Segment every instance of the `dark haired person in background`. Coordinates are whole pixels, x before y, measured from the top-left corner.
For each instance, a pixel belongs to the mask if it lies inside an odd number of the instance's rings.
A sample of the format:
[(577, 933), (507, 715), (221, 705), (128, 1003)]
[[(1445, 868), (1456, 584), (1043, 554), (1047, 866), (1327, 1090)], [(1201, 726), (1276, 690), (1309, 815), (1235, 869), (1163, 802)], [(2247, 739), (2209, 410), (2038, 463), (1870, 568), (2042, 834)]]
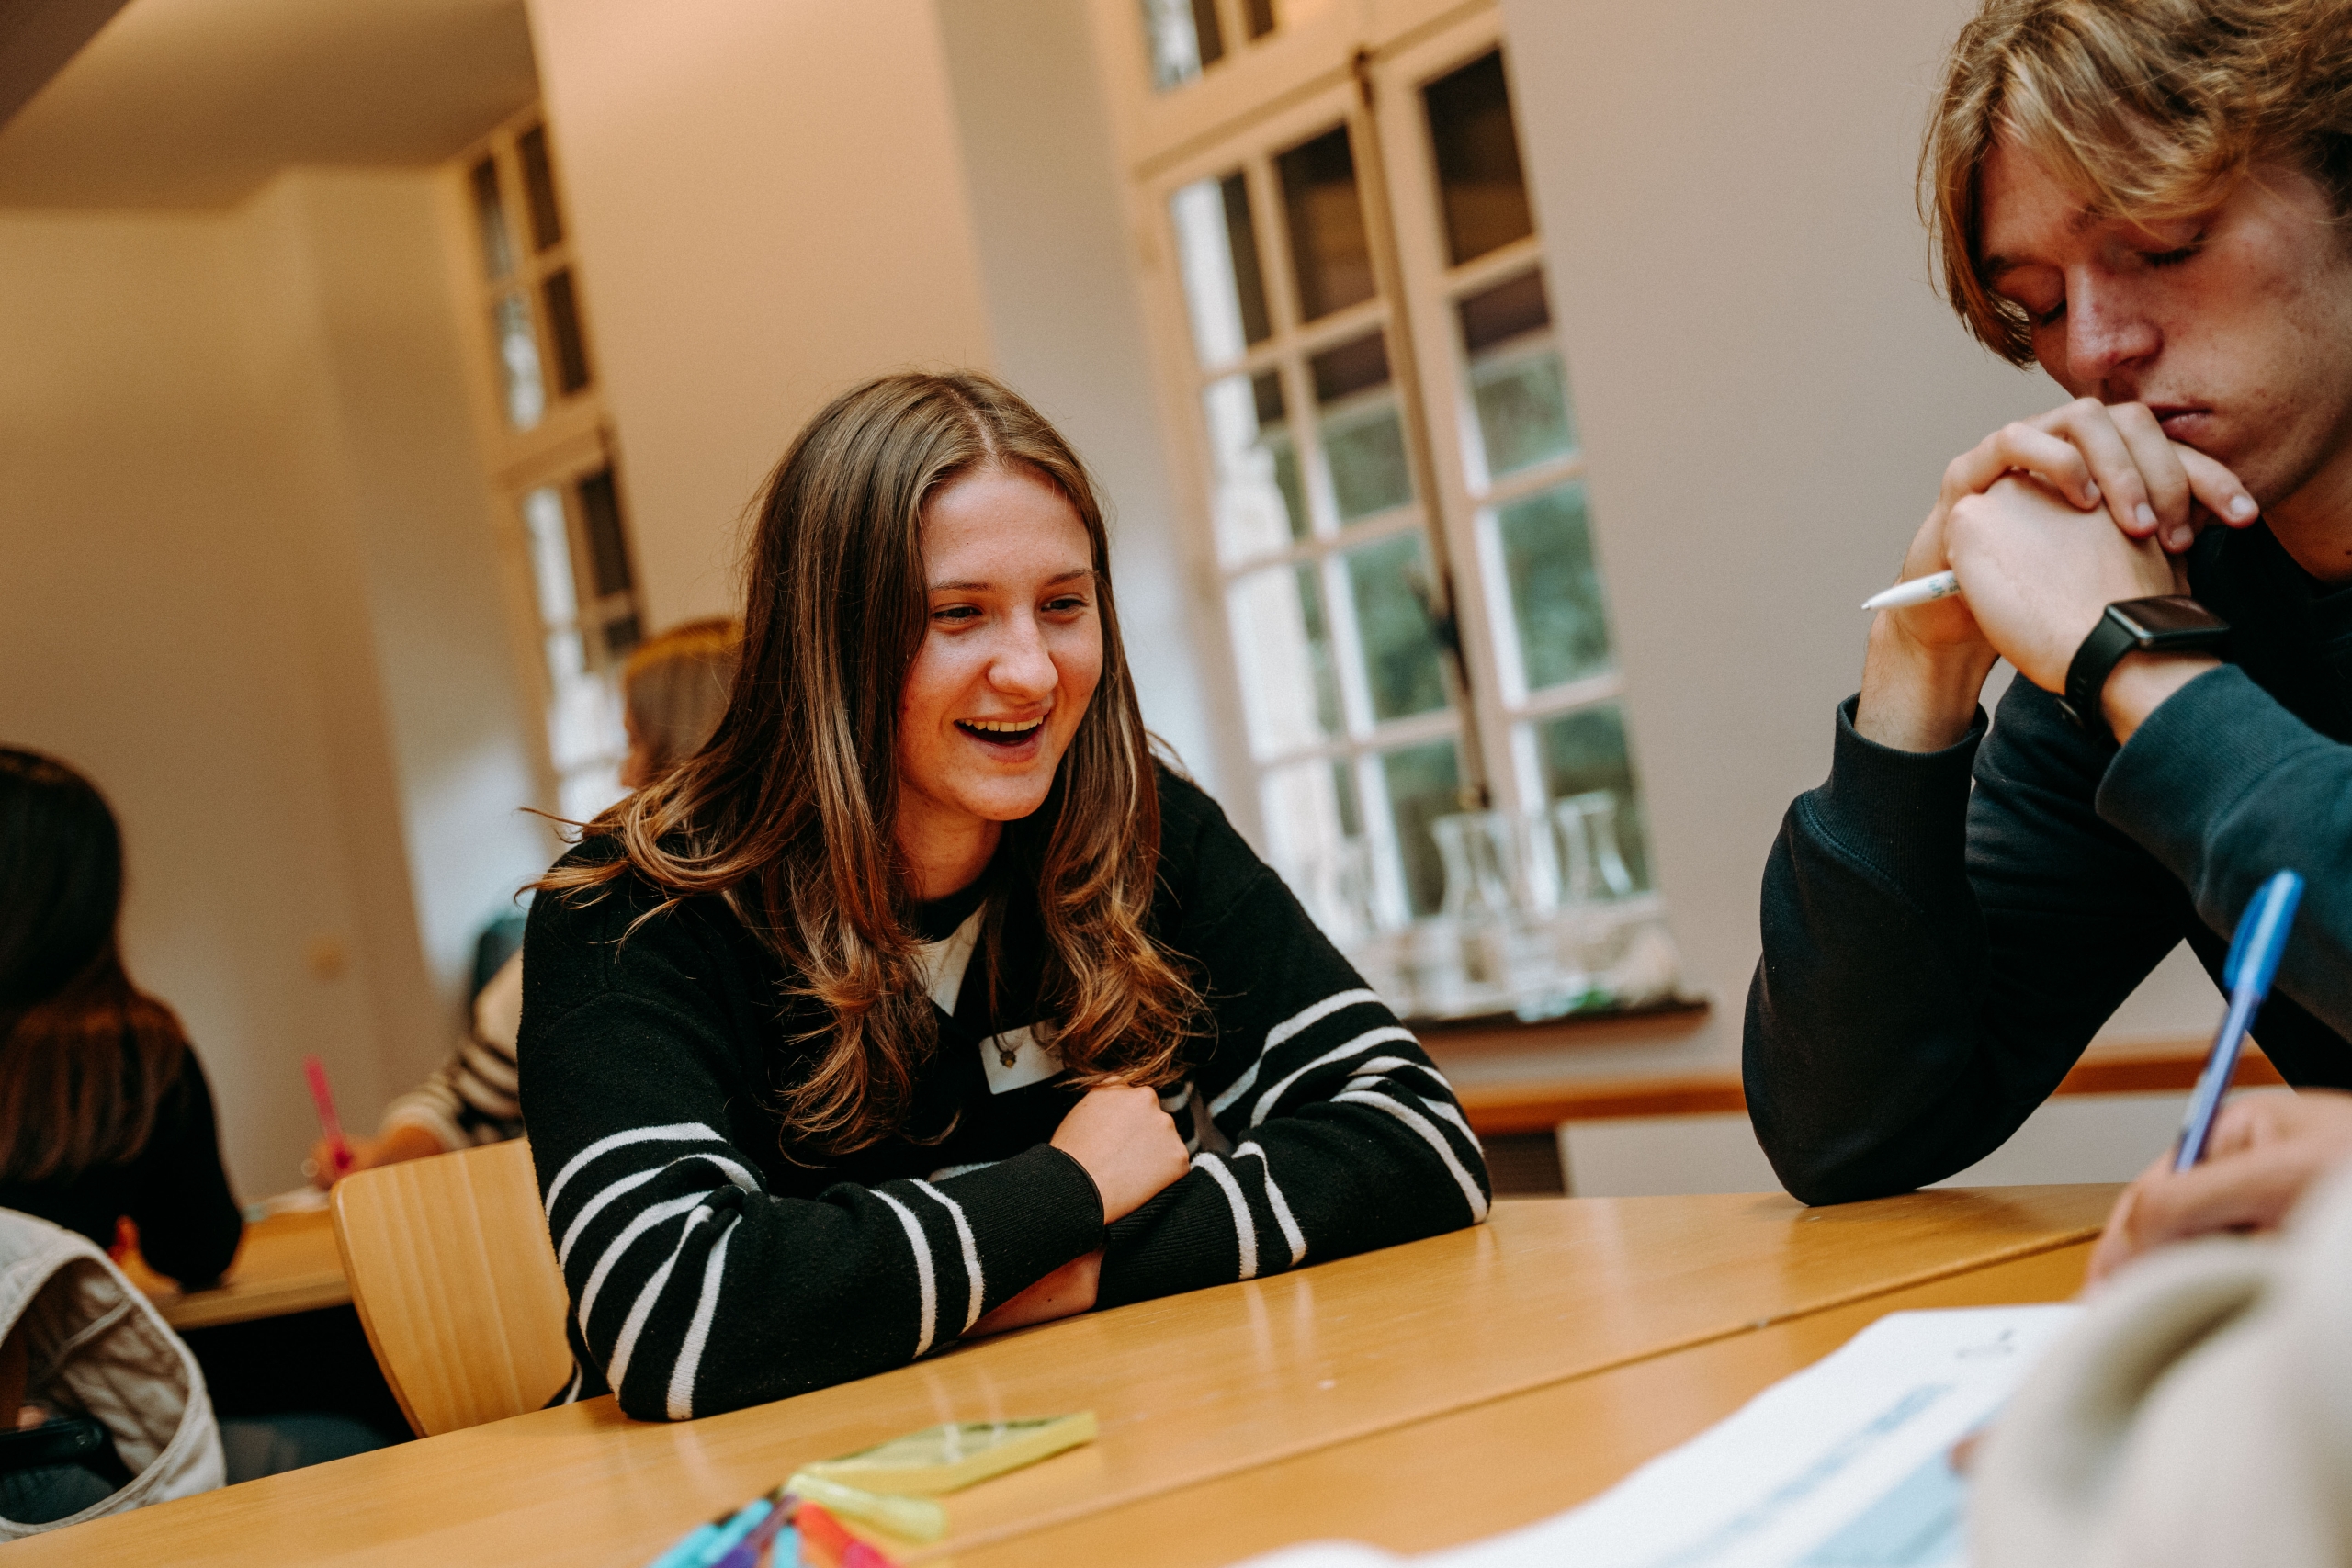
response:
[(123, 878), (120, 839), (111, 811), (94, 786), (66, 765), (35, 752), (0, 747), (0, 1206), (43, 1217), (107, 1247), (123, 1216), (132, 1219), (149, 1266), (191, 1288), (209, 1284), (228, 1267), (242, 1235), (242, 1220), (220, 1159), (211, 1096), (201, 1067), (171, 1009), (137, 989), (124, 969), (116, 939)]
[[(172, 1010), (135, 988), (123, 965), (117, 938), (124, 874), (120, 835), (112, 812), (96, 787), (66, 764), (34, 751), (0, 747), (0, 1207), (38, 1216), (109, 1247), (122, 1217), (132, 1220), (146, 1263), (189, 1289), (215, 1281), (234, 1257), (243, 1224), (220, 1157), (212, 1099), (202, 1069)], [(252, 1479), (382, 1446), (385, 1435), (360, 1419), (305, 1410), (220, 1423), (230, 1482)]]

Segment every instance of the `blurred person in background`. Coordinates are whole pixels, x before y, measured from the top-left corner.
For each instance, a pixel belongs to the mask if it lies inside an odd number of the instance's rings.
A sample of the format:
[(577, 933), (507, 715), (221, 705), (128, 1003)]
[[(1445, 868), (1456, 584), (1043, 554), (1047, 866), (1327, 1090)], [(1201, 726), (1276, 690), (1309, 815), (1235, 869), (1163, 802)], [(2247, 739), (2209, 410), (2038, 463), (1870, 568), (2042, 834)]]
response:
[[(349, 1139), (352, 1171), (518, 1137), (524, 1130), (516, 1098), (515, 1045), (522, 1010), (521, 917), (517, 915), (492, 923), (478, 948), (469, 1037), (449, 1061), (387, 1108), (377, 1135)], [(664, 775), (704, 748), (724, 713), (739, 660), (741, 625), (730, 616), (685, 622), (638, 646), (622, 671), (624, 721), (628, 745), (619, 777), (631, 792)], [(331, 1156), (322, 1139), (305, 1163), (306, 1175), (322, 1189), (335, 1179)]]
[[(0, 747), (0, 1207), (50, 1222), (107, 1249), (128, 1218), (146, 1264), (190, 1290), (212, 1284), (232, 1263), (243, 1228), (220, 1156), (213, 1102), (204, 1072), (175, 1013), (132, 984), (121, 959), (117, 932), (124, 883), (120, 829), (98, 789), (69, 766), (35, 751)], [(386, 1434), (345, 1416), (301, 1410), (220, 1423), (229, 1482), (251, 1479), (382, 1446)], [(176, 1409), (187, 1397), (158, 1361), (131, 1367), (124, 1376), (153, 1379), (151, 1398)], [(20, 1427), (74, 1413), (35, 1406), (16, 1417)]]
[(220, 1159), (212, 1098), (202, 1068), (174, 1011), (132, 985), (116, 942), (123, 880), (121, 840), (113, 815), (96, 787), (65, 764), (33, 751), (0, 747), (0, 1206), (36, 1215), (85, 1235), (102, 1249), (113, 1245), (121, 1218), (133, 1221), (148, 1265), (189, 1289), (209, 1285), (227, 1269), (242, 1236), (242, 1218)]

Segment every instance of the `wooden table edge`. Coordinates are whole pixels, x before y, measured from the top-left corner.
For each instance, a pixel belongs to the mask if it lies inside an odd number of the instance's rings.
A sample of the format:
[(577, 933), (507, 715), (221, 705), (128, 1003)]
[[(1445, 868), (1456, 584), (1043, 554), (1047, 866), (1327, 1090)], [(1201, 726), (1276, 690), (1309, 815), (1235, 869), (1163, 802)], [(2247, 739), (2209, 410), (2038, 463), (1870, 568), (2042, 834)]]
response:
[(890, 1538), (876, 1535), (894, 1562), (907, 1566), (948, 1562), (958, 1552), (992, 1546), (1182, 1489), (1210, 1483), (1247, 1471), (1474, 1410), (1548, 1388), (1591, 1378), (1709, 1344), (1851, 1306), (1873, 1299), (2095, 1240), (2104, 1227), (2092, 1225), (2024, 1241), (1995, 1253), (1880, 1281), (1785, 1313), (1740, 1325), (1690, 1335), (1630, 1355), (1491, 1392), (1440, 1411), (1424, 1411), (1363, 1424), (1359, 1428), (1299, 1442), (1132, 1495), (1075, 1502), (1036, 1517), (912, 1549)]
[(154, 1303), (168, 1325), (179, 1332), (285, 1315), (351, 1303), (355, 1299), (346, 1280), (321, 1279), (285, 1286), (271, 1286), (243, 1294), (232, 1294), (215, 1289), (171, 1298)]

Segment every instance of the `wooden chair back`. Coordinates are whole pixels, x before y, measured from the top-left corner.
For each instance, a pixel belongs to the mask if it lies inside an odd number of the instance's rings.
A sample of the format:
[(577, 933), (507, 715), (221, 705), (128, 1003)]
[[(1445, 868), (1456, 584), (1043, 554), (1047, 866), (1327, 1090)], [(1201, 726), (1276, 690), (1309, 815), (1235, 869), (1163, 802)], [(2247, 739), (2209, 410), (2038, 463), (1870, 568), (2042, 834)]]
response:
[(565, 1335), (569, 1302), (540, 1204), (527, 1140), (517, 1140), (356, 1172), (335, 1183), (331, 1204), (338, 1246), (361, 1323), (392, 1393), (416, 1432), (425, 1437), (538, 1409), (565, 1386), (574, 1371)]

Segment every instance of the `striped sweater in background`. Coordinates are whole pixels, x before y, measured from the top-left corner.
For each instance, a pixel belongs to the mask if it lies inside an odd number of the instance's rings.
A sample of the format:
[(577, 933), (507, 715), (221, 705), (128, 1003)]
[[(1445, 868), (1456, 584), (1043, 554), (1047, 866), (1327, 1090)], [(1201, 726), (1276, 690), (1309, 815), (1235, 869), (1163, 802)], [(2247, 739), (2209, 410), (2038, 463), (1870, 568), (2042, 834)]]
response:
[(474, 998), (470, 1033), (453, 1056), (415, 1089), (395, 1099), (386, 1109), (379, 1126), (384, 1133), (399, 1125), (418, 1125), (433, 1134), (447, 1151), (455, 1151), (517, 1137), (524, 1132), (517, 1096), (516, 1045), (522, 1004), (522, 955), (518, 947), (497, 969)]
[[(902, 1134), (845, 1156), (821, 1156), (784, 1146), (775, 1091), (807, 1068), (819, 1020), (785, 999), (784, 974), (718, 898), (695, 898), (622, 935), (659, 897), (633, 875), (589, 903), (543, 896), (532, 909), (520, 1050), (522, 1100), (556, 1249), (571, 1293), (575, 1375), (563, 1399), (615, 1391), (629, 1415), (678, 1420), (775, 1399), (892, 1368), (955, 1341), (986, 1312), (1065, 1263), (1102, 1247), (1099, 1303), (1107, 1306), (1287, 1269), (1481, 1223), (1490, 1197), (1481, 1152), (1443, 1077), (1200, 790), (1162, 770), (1163, 846), (1153, 934), (1191, 963), (1212, 1017), (1163, 1102), (1187, 1134), (1193, 1168), (1144, 1207), (1106, 1229), (1091, 1178), (1046, 1141), (1074, 1101), (1033, 1001), (1042, 943), (1032, 900), (1008, 891), (993, 921), (981, 905), (991, 878), (921, 913), (940, 1043), (922, 1069)], [(611, 855), (610, 840), (591, 840), (571, 857)]]

